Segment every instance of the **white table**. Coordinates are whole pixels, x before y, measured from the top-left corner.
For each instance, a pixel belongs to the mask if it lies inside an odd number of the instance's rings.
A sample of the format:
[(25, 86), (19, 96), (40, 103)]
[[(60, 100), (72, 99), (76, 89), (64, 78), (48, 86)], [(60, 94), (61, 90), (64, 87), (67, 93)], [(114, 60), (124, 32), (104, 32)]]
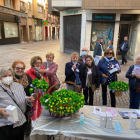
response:
[[(54, 135), (61, 134), (65, 136), (72, 137), (81, 138), (81, 139), (100, 140), (133, 140), (140, 140), (140, 135), (139, 135), (135, 132), (140, 132), (140, 119), (137, 120), (136, 130), (130, 130), (129, 127), (129, 119), (123, 119), (118, 112), (118, 117), (114, 117), (113, 120), (114, 121), (119, 121), (123, 130), (123, 132), (118, 132), (113, 129), (115, 128), (109, 129), (99, 127), (99, 121), (100, 117), (95, 115), (93, 115), (93, 106), (84, 106), (84, 107), (80, 109), (79, 113), (75, 114), (71, 119), (71, 117), (61, 118), (54, 118), (50, 116), (49, 112), (48, 112), (45, 110), (44, 109), (37, 123), (30, 136), (31, 140), (45, 140), (47, 139), (47, 135)], [(85, 120), (83, 125), (80, 125), (79, 120), (79, 119), (81, 112), (83, 112), (85, 117)], [(115, 109), (117, 113), (118, 111), (119, 110), (128, 110), (130, 109), (116, 108)], [(101, 107), (103, 112), (105, 112), (105, 107)]]

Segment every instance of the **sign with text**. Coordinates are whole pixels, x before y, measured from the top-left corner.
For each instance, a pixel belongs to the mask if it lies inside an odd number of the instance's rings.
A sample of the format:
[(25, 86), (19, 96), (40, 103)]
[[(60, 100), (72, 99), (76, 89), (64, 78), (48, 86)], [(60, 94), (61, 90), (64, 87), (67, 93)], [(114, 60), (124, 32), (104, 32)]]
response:
[(93, 20), (104, 20), (102, 21), (106, 20), (113, 21), (115, 20), (115, 14), (93, 14)]
[(78, 10), (66, 10), (66, 14), (74, 14), (74, 16), (77, 12), (78, 14)]

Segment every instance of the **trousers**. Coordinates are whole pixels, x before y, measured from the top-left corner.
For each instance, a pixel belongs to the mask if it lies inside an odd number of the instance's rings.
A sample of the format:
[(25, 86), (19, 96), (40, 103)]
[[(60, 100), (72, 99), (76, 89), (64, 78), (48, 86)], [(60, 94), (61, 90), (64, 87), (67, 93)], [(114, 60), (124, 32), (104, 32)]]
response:
[(122, 51), (122, 64), (127, 63), (126, 56), (127, 52), (126, 51)]

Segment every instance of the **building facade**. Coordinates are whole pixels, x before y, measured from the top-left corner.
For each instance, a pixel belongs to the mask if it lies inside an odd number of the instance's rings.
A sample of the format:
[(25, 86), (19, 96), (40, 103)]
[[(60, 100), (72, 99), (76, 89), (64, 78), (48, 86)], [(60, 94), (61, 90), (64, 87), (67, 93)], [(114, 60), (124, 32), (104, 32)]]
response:
[(74, 0), (76, 1), (70, 0), (62, 0), (61, 3), (57, 0), (51, 0), (51, 4), (52, 8), (56, 8), (56, 9), (60, 10), (60, 24), (61, 28), (60, 33), (60, 48), (61, 52), (71, 53), (71, 52), (75, 51), (81, 54), (81, 48), (86, 45), (89, 49), (91, 54), (93, 54), (94, 47), (96, 42), (97, 41), (101, 38), (103, 38), (104, 42), (103, 48), (106, 49), (108, 40), (113, 40), (113, 45), (116, 56), (118, 53), (119, 48), (123, 41), (124, 36), (128, 36), (128, 37), (130, 44), (130, 49), (127, 55), (132, 59), (134, 60), (138, 53), (139, 55), (140, 53), (139, 45), (140, 43), (140, 39), (139, 41), (140, 33), (140, 1), (138, 0), (97, 0)]

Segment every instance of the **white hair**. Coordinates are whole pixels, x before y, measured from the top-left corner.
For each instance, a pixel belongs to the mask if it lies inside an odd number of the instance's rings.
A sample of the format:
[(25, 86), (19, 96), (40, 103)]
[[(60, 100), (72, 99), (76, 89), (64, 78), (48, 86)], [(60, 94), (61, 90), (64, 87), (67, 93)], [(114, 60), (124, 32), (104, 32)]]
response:
[(13, 76), (14, 74), (14, 73), (12, 69), (10, 68), (4, 68), (0, 70), (0, 79), (1, 81), (2, 77), (4, 77), (10, 70)]
[(138, 54), (136, 58), (136, 59), (139, 58), (140, 58), (140, 54)]

